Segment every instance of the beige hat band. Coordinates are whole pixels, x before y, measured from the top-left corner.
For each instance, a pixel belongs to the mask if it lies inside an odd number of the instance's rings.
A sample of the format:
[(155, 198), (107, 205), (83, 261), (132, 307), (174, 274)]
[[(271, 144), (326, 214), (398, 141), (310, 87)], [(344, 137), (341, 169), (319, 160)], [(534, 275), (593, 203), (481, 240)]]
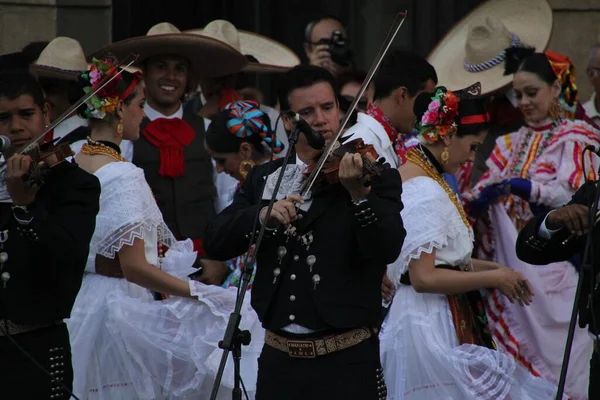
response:
[[(490, 69), (500, 64), (505, 61), (506, 55), (506, 50), (502, 50), (502, 51), (492, 58), (486, 61), (480, 62), (482, 63), (472, 64), (468, 63), (466, 58), (463, 59), (463, 65), (466, 71), (474, 73), (477, 72), (482, 72)], [(517, 47), (522, 44), (520, 37), (516, 34), (512, 32), (509, 32), (511, 37), (510, 47)]]

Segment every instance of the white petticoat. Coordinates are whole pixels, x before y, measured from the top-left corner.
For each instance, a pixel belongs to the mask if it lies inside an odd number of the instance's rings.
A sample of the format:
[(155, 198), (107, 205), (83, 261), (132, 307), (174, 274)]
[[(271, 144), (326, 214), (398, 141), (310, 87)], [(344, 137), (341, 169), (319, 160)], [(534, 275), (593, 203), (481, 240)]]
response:
[(417, 293), (411, 286), (399, 286), (380, 335), (382, 364), (384, 368), (389, 400), (526, 400), (530, 399), (545, 400), (554, 399), (555, 387), (543, 379), (535, 377), (504, 354), (481, 346), (469, 345), (459, 346), (446, 295)]
[(435, 264), (462, 265), (469, 259), (472, 249), (472, 231), (466, 227), (456, 208), (441, 187), (432, 178), (416, 177), (403, 182), (402, 199), (405, 207), (401, 213), (407, 233), (399, 259), (388, 266), (387, 274), (396, 286), (396, 293), (380, 333), (381, 359), (387, 386), (388, 400), (552, 400), (555, 395), (555, 386), (543, 379), (535, 377), (503, 353), (477, 345), (459, 345), (446, 294), (418, 293), (412, 287), (400, 283), (401, 276), (407, 272), (411, 261), (435, 250)]
[[(182, 399), (208, 399), (210, 394), (222, 352), (217, 343), (222, 338), (235, 302), (236, 288), (225, 289), (191, 281), (192, 292), (198, 299), (171, 298), (163, 301), (155, 301), (149, 291), (124, 279), (110, 278), (87, 272), (68, 323), (73, 351), (74, 381), (74, 393), (83, 400)], [(242, 349), (242, 378), (251, 398), (253, 399), (256, 386), (257, 361), (264, 339), (264, 332), (250, 304), (249, 292), (244, 303), (241, 329), (250, 329), (253, 335), (251, 345)], [(183, 279), (195, 259), (195, 253), (178, 253), (169, 249), (163, 263), (163, 269)], [(219, 394), (219, 399), (230, 399), (233, 385), (233, 362), (230, 357)]]

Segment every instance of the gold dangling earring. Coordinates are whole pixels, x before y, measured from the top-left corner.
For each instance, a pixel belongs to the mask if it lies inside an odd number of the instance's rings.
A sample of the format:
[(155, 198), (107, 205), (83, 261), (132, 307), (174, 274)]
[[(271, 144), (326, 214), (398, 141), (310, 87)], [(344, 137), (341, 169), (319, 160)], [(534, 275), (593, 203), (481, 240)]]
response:
[(448, 147), (445, 147), (441, 155), (441, 163), (445, 165), (446, 164), (448, 163), (449, 158), (449, 154)]
[(120, 136), (122, 136), (124, 131), (123, 119), (121, 119), (117, 126), (117, 134)]
[(561, 119), (563, 115), (562, 111), (563, 111), (559, 101), (558, 98), (554, 98), (549, 109), (549, 114), (550, 118), (554, 121)]
[(250, 160), (242, 160), (239, 167), (239, 172), (241, 176), (245, 179), (248, 173), (255, 165), (254, 161)]

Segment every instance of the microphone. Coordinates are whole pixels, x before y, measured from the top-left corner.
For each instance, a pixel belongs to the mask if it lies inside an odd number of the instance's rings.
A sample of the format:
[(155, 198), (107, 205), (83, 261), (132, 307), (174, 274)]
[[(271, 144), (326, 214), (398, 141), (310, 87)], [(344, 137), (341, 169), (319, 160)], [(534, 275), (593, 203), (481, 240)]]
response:
[(291, 116), (296, 125), (296, 126), (300, 132), (304, 134), (310, 147), (317, 150), (322, 150), (325, 146), (325, 140), (322, 135), (312, 129), (309, 124), (296, 113), (292, 111), (286, 113)]
[(0, 136), (0, 153), (5, 152), (11, 146), (11, 142), (9, 138), (7, 136), (1, 135)]

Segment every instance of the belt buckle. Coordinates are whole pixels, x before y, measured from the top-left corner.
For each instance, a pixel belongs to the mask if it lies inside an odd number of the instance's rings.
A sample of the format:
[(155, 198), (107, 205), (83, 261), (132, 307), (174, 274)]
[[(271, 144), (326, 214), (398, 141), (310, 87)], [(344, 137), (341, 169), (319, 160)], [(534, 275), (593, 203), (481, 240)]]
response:
[(287, 351), (290, 357), (299, 358), (316, 358), (316, 354), (314, 342), (310, 341), (294, 340), (287, 340)]

